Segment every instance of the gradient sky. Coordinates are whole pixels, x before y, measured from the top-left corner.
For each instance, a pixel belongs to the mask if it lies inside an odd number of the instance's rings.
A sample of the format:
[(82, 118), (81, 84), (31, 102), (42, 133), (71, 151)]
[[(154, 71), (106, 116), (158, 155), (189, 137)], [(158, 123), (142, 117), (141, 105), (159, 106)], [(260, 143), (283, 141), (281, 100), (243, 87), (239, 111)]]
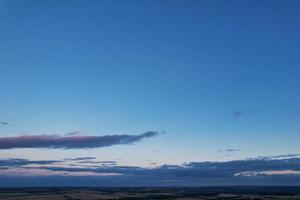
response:
[(103, 148), (81, 149), (25, 149), (21, 148), (0, 150), (0, 158), (47, 159), (62, 159), (72, 157), (93, 156), (100, 160), (118, 160), (122, 165), (148, 166), (153, 162), (160, 164), (181, 164), (185, 162), (216, 161), (223, 161), (300, 152), (300, 100), (300, 55), (300, 2), (295, 0), (225, 1), (208, 0), (142, 1), (135, 0), (123, 1), (70, 0), (44, 1), (0, 0), (0, 83), (1, 87), (0, 100), (0, 137), (16, 137), (22, 135), (55, 135), (64, 136), (71, 132), (78, 132), (82, 135), (91, 136), (118, 135), (137, 135), (150, 131), (166, 132), (152, 138), (148, 138), (130, 145), (117, 145)]

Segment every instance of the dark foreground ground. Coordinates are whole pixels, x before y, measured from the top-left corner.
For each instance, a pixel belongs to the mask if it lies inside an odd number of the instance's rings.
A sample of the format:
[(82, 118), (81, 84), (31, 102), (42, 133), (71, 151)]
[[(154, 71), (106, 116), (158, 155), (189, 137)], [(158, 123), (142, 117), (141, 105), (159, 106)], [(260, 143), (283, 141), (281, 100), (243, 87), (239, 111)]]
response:
[(245, 199), (258, 200), (262, 199), (267, 200), (300, 200), (300, 187), (203, 187), (199, 188), (12, 188), (0, 189), (0, 200), (103, 200), (110, 199), (129, 200), (131, 199), (136, 200), (140, 199), (145, 200), (161, 200), (159, 199), (168, 200), (174, 199), (179, 200), (188, 200), (205, 199), (214, 200), (221, 199), (225, 200), (240, 199)]

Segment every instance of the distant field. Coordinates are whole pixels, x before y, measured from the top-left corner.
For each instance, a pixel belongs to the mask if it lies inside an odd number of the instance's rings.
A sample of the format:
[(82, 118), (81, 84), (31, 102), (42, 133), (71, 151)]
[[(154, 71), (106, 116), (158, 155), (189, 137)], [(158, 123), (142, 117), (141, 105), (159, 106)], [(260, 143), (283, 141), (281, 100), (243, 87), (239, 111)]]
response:
[(300, 200), (300, 188), (296, 187), (228, 187), (224, 188), (218, 187), (205, 187), (203, 188), (34, 188), (0, 189), (0, 200), (117, 200), (115, 199), (122, 200), (138, 199), (145, 200), (203, 200), (207, 199), (212, 200), (229, 200), (233, 199), (256, 200)]

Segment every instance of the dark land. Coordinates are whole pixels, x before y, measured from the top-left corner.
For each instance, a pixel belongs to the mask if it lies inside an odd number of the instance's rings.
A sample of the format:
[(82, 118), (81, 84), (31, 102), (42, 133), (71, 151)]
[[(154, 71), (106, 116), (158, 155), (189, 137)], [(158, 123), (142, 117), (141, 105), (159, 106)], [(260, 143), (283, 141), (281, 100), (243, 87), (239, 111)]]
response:
[(195, 199), (203, 200), (207, 199), (212, 200), (235, 200), (239, 199), (250, 200), (300, 200), (300, 187), (210, 187), (188, 188), (152, 188), (101, 188), (89, 187), (79, 188), (71, 187), (73, 188), (62, 187), (58, 188), (53, 187), (49, 188), (4, 188), (0, 189), (0, 200), (110, 200), (108, 199), (115, 200), (115, 199), (122, 200), (139, 200), (137, 199), (146, 200), (197, 200)]

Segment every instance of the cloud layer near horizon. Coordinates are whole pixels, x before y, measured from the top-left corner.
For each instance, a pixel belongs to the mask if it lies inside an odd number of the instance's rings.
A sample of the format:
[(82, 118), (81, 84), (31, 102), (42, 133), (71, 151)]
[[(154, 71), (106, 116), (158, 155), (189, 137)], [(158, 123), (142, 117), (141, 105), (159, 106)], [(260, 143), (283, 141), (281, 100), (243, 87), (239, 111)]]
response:
[(49, 135), (27, 135), (11, 137), (0, 137), (0, 149), (26, 148), (56, 148), (68, 149), (91, 148), (95, 148), (106, 147), (121, 144), (130, 144), (141, 141), (143, 139), (152, 137), (157, 136), (160, 132), (153, 131), (149, 131), (138, 135), (116, 135), (94, 136), (72, 135), (67, 136)]
[[(64, 160), (36, 160), (14, 159), (0, 159), (0, 186), (30, 186), (31, 177), (34, 177), (34, 183), (39, 185), (52, 185), (57, 186), (58, 183), (66, 185), (83, 186), (99, 185), (106, 186), (181, 186), (219, 186), (242, 185), (300, 185), (300, 158), (295, 157), (282, 159), (275, 159), (267, 157), (243, 160), (237, 160), (221, 162), (192, 162), (181, 165), (163, 165), (152, 168), (132, 166), (123, 166), (114, 161), (97, 160), (89, 166), (81, 164), (83, 157), (78, 159), (74, 158), (72, 165)], [(292, 156), (297, 154), (288, 154)], [(67, 177), (73, 176), (72, 179)], [(277, 157), (276, 155), (271, 157)]]

